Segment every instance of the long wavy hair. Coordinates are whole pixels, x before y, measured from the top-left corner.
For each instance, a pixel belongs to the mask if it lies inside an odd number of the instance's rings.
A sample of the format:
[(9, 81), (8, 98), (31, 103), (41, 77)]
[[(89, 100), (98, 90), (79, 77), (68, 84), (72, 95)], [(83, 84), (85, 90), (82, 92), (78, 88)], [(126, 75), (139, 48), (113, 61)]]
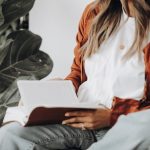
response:
[[(91, 56), (97, 52), (102, 43), (110, 37), (116, 30), (119, 27), (122, 15), (124, 9), (126, 13), (130, 16), (130, 13), (128, 5), (128, 0), (95, 0), (91, 9), (99, 6), (100, 11), (98, 15), (94, 18), (88, 38), (87, 42), (85, 43), (81, 49), (83, 50), (85, 59)], [(132, 5), (132, 12), (134, 12), (134, 14), (136, 29), (135, 38), (133, 43), (131, 47), (128, 51), (125, 57), (129, 57), (133, 55), (135, 52), (143, 50), (142, 49), (142, 45), (144, 41), (148, 35), (150, 27), (150, 0), (130, 0), (130, 4)]]

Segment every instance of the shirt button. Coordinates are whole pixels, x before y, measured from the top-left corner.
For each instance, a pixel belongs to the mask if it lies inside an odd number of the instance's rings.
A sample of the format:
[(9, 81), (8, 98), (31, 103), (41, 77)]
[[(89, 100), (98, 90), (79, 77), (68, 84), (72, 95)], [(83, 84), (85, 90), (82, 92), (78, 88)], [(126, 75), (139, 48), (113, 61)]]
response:
[(125, 47), (125, 45), (121, 44), (120, 47), (120, 48), (122, 51)]

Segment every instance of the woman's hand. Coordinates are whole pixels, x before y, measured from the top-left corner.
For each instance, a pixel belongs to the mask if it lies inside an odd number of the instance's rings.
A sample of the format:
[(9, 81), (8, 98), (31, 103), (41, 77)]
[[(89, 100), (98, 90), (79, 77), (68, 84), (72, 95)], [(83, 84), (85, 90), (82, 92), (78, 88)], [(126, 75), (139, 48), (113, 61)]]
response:
[(73, 112), (69, 112), (64, 115), (67, 117), (71, 117), (71, 118), (62, 122), (62, 124), (65, 124), (76, 128), (87, 129), (92, 130), (101, 128), (108, 127), (110, 126), (110, 122), (111, 110), (109, 109), (97, 109), (97, 110), (81, 111)]

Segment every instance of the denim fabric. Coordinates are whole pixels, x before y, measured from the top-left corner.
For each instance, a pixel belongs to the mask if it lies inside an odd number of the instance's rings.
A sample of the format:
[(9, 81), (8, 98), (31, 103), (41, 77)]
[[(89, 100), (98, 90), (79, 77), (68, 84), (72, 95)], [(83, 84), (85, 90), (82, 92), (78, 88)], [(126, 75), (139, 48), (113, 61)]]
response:
[(117, 122), (107, 133), (102, 140), (92, 145), (88, 150), (150, 150), (150, 129), (149, 131), (150, 125), (150, 110), (146, 110), (139, 112), (130, 114), (126, 116), (123, 115), (119, 117), (118, 121)]
[(100, 129), (93, 131), (95, 136), (97, 140), (98, 141), (102, 140), (102, 139), (108, 131), (110, 128), (103, 128), (105, 129)]
[(30, 127), (23, 127), (17, 123), (11, 123), (7, 125), (6, 125), (0, 129), (0, 149), (3, 150), (39, 150), (64, 149), (70, 149), (68, 150), (78, 149), (82, 150), (86, 149), (92, 144), (97, 141), (96, 137), (93, 131), (77, 129), (78, 128), (73, 128), (68, 126), (59, 124), (55, 125), (38, 126)]

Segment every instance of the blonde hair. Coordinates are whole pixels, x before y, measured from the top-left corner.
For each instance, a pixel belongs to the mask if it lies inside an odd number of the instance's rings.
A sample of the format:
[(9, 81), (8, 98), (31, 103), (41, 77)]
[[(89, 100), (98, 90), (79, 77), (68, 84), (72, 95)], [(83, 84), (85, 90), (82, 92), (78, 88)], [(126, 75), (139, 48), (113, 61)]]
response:
[[(83, 45), (82, 49), (84, 53), (84, 58), (90, 57), (91, 56), (97, 52), (102, 43), (110, 37), (116, 30), (119, 26), (120, 25), (121, 17), (123, 12), (122, 7), (123, 7), (127, 14), (130, 15), (130, 12), (128, 6), (128, 0), (97, 0), (93, 3), (93, 7), (91, 9), (96, 7), (100, 7), (100, 11), (98, 15), (94, 18), (88, 38), (87, 42)], [(135, 38), (133, 43), (131, 47), (125, 57), (129, 57), (133, 55), (135, 53), (135, 49), (137, 51), (141, 51), (142, 45), (144, 41), (148, 34), (150, 25), (150, 0), (133, 0), (129, 2), (132, 3), (132, 8), (134, 12), (134, 13), (136, 28)]]

